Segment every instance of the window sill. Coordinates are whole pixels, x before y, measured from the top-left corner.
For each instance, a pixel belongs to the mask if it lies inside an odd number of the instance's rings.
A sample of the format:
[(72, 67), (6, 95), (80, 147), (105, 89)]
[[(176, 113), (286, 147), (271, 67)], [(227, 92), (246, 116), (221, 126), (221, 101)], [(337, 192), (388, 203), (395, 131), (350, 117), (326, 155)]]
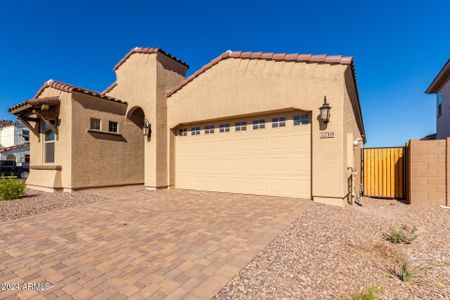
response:
[(122, 137), (122, 134), (120, 133), (109, 132), (105, 131), (90, 129), (88, 129), (87, 132), (92, 133), (103, 134), (107, 135), (118, 136)]
[(62, 170), (62, 167), (59, 165), (33, 165), (29, 167), (32, 170)]

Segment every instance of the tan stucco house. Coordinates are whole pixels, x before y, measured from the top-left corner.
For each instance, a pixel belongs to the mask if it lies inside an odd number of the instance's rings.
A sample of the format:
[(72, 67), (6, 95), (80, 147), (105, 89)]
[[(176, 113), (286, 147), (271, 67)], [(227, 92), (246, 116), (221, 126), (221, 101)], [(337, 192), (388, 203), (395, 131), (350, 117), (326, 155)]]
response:
[(427, 94), (436, 94), (436, 139), (444, 139), (450, 137), (450, 71), (450, 59), (448, 59), (445, 65), (434, 79), (425, 92)]
[[(52, 80), (46, 82), (33, 98), (10, 108), (10, 112), (30, 127), (31, 159), (28, 186), (36, 189), (69, 191), (94, 187), (135, 184), (144, 184), (149, 189), (175, 188), (305, 198), (327, 203), (342, 204), (351, 193), (352, 169), (360, 171), (360, 148), (366, 140), (352, 57), (335, 56), (226, 51), (189, 77), (184, 78), (189, 65), (158, 48), (134, 48), (114, 68), (118, 80), (101, 93)], [(352, 184), (359, 187), (359, 175)]]

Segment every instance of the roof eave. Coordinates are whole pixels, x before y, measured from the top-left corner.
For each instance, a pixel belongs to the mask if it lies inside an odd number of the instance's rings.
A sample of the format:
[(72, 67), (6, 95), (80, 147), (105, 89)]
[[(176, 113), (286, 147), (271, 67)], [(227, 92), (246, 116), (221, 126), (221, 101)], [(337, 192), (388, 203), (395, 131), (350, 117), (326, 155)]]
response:
[(59, 97), (47, 97), (45, 98), (36, 98), (27, 100), (16, 105), (8, 109), (8, 111), (12, 114), (16, 115), (22, 112), (32, 108), (38, 108), (43, 106), (44, 105), (52, 106), (59, 105), (60, 101)]
[(438, 92), (441, 88), (442, 86), (446, 84), (450, 77), (450, 59), (448, 59), (446, 63), (432, 82), (426, 90), (425, 93), (428, 94), (434, 94)]

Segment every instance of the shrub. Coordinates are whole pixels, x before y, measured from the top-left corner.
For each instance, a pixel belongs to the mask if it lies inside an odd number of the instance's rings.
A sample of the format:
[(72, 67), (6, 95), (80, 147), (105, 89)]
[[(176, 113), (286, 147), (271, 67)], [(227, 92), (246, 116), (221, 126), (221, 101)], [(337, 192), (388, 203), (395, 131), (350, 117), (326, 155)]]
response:
[(384, 235), (385, 239), (394, 244), (411, 244), (412, 241), (417, 238), (417, 234), (416, 233), (417, 229), (415, 227), (411, 228), (406, 225), (402, 225), (401, 227), (390, 227), (389, 232)]
[(363, 289), (353, 294), (350, 299), (353, 300), (374, 300), (381, 299), (379, 295), (378, 294), (378, 289), (374, 286), (372, 286), (366, 289)]
[(413, 266), (406, 257), (405, 258), (397, 260), (397, 264), (393, 270), (394, 275), (402, 281), (405, 282), (409, 282), (413, 280), (418, 274), (420, 272), (424, 269), (424, 265), (420, 264)]
[(11, 178), (7, 178), (3, 175), (0, 180), (0, 200), (11, 200), (16, 199), (24, 195), (25, 190), (26, 186), (25, 182), (22, 180)]

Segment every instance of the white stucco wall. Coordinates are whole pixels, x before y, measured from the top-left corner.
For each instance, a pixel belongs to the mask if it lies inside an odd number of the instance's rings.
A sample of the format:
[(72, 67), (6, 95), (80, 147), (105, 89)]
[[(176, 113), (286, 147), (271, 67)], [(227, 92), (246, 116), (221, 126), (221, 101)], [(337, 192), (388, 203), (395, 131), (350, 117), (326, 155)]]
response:
[(21, 165), (25, 162), (26, 158), (26, 155), (30, 155), (29, 146), (28, 147), (20, 148), (7, 151), (0, 152), (0, 159), (3, 160), (7, 160), (9, 155), (14, 155), (17, 165)]
[(3, 147), (10, 147), (16, 145), (22, 144), (26, 142), (23, 137), (23, 132), (28, 130), (25, 126), (21, 125), (19, 126), (11, 126), (0, 128), (0, 146)]

